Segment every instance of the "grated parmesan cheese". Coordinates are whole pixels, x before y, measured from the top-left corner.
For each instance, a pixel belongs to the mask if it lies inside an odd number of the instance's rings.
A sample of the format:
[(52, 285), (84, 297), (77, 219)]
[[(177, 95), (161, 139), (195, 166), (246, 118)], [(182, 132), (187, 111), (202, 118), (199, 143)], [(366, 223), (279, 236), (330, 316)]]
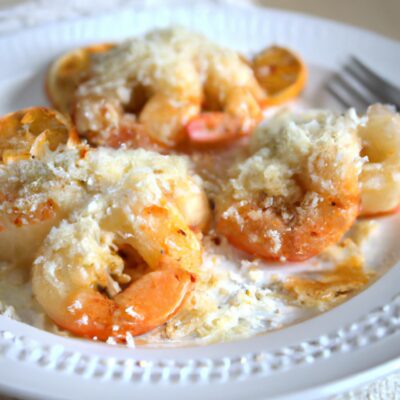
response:
[[(248, 199), (249, 195), (253, 197), (262, 193), (266, 199), (265, 203), (272, 204), (274, 197), (281, 196), (292, 202), (297, 201), (302, 195), (302, 190), (296, 177), (300, 176), (309, 177), (310, 181), (307, 186), (316, 190), (327, 191), (334, 194), (338, 183), (348, 172), (349, 166), (355, 166), (359, 175), (363, 162), (360, 156), (360, 143), (356, 133), (357, 128), (363, 121), (356, 116), (354, 110), (350, 110), (347, 114), (340, 116), (321, 111), (315, 111), (297, 115), (286, 112), (279, 114), (265, 125), (256, 129), (251, 142), (252, 156), (233, 169), (232, 173), (234, 177), (230, 182), (234, 199)], [(317, 200), (314, 194), (315, 200), (311, 203), (314, 207)]]
[[(170, 105), (180, 107), (182, 99), (201, 98), (201, 87), (207, 80), (212, 85), (218, 83), (219, 95), (221, 102), (227, 94), (226, 89), (234, 82), (236, 86), (246, 86), (255, 79), (250, 67), (244, 63), (237, 52), (217, 46), (202, 35), (190, 32), (182, 28), (155, 30), (142, 37), (131, 39), (103, 54), (95, 54), (93, 58), (91, 78), (80, 86), (78, 94), (83, 95), (92, 94), (96, 95), (113, 92), (123, 104), (127, 104), (130, 100), (132, 89), (135, 85), (141, 85), (147, 88), (152, 93), (156, 92), (172, 95)], [(216, 74), (223, 70), (223, 81), (213, 82)]]
[[(48, 151), (40, 160), (24, 160), (6, 165), (0, 165), (0, 185), (2, 189), (0, 208), (0, 249), (0, 261), (12, 262), (18, 265), (30, 265), (40, 244), (49, 232), (51, 228), (67, 217), (73, 211), (85, 206), (90, 214), (102, 213), (107, 214), (113, 207), (111, 202), (104, 202), (105, 195), (111, 198), (121, 191), (127, 195), (128, 188), (142, 205), (157, 204), (166, 196), (175, 197), (178, 207), (183, 206), (186, 199), (192, 199), (192, 204), (207, 202), (201, 186), (201, 179), (193, 175), (187, 158), (178, 156), (164, 156), (143, 150), (127, 151), (102, 148), (87, 150), (82, 158), (81, 148), (61, 149), (55, 152)], [(199, 215), (191, 217), (187, 210), (182, 210), (191, 224)]]

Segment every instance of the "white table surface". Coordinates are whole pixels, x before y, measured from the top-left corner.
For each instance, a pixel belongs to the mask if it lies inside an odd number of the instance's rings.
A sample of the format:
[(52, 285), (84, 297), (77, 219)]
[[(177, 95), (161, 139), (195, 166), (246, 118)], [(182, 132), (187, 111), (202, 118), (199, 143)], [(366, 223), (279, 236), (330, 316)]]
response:
[[(332, 19), (369, 29), (400, 41), (400, 0), (236, 0), (240, 1), (251, 1), (257, 4), (269, 7), (279, 8), (307, 13)], [(400, 371), (399, 374), (385, 378), (358, 389), (351, 393), (334, 397), (334, 400), (348, 400), (352, 399), (363, 400), (400, 400)], [(44, 20), (48, 20), (53, 14), (55, 18), (64, 18), (68, 16), (68, 12), (64, 12), (66, 0), (0, 0), (0, 34), (2, 30), (2, 24), (11, 29), (19, 29), (23, 24), (12, 25), (7, 21), (1, 19), (2, 12), (7, 12), (7, 20), (12, 9), (16, 14), (22, 14), (24, 6), (31, 7), (35, 1), (40, 9), (50, 4), (53, 13), (44, 14), (40, 17)], [(75, 11), (81, 9), (83, 13), (87, 13), (85, 6), (91, 1), (97, 5), (97, 9), (103, 7), (103, 9), (112, 7), (112, 4), (124, 4), (124, 0), (110, 0), (106, 1), (100, 0), (67, 0), (68, 5), (74, 4)], [(32, 18), (27, 18), (24, 23), (33, 24)], [(0, 400), (8, 400), (0, 395)], [(158, 0), (145, 0), (153, 2)], [(137, 0), (138, 4), (142, 0)]]

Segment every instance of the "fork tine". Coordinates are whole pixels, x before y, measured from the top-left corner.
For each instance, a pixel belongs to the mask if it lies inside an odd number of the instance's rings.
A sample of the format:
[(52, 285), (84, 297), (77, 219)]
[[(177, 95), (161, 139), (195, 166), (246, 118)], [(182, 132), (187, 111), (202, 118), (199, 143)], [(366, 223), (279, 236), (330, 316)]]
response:
[(329, 93), (342, 105), (346, 107), (356, 106), (355, 102), (364, 108), (375, 102), (380, 102), (393, 105), (400, 109), (400, 90), (373, 71), (361, 62), (356, 56), (350, 56), (350, 62), (343, 67), (344, 73), (334, 75), (325, 87)]
[(391, 103), (399, 108), (400, 108), (400, 93), (399, 89), (378, 75), (354, 56), (351, 56), (351, 63), (344, 67), (347, 72), (348, 72), (362, 85), (378, 100), (384, 103)]
[(326, 88), (327, 91), (346, 109), (351, 108), (351, 106), (349, 102), (331, 85), (327, 85)]
[(339, 74), (335, 74), (329, 81), (327, 85), (326, 84), (326, 89), (340, 104), (346, 108), (354, 107), (359, 110), (365, 109), (371, 102), (353, 85), (349, 83), (349, 81)]
[(363, 71), (366, 76), (377, 81), (378, 82), (383, 85), (386, 86), (397, 89), (396, 87), (389, 82), (384, 79), (366, 65), (362, 62), (355, 56), (351, 56), (350, 58), (353, 63), (361, 70)]
[(335, 79), (339, 86), (340, 86), (349, 94), (353, 97), (354, 97), (357, 102), (364, 107), (368, 107), (371, 103), (372, 102), (368, 99), (356, 89), (356, 88), (340, 75), (336, 75)]
[(372, 81), (368, 79), (364, 76), (356, 69), (351, 65), (344, 65), (344, 70), (350, 74), (359, 84), (365, 88), (377, 99), (382, 101), (384, 99), (383, 98), (380, 92), (380, 86), (374, 81)]

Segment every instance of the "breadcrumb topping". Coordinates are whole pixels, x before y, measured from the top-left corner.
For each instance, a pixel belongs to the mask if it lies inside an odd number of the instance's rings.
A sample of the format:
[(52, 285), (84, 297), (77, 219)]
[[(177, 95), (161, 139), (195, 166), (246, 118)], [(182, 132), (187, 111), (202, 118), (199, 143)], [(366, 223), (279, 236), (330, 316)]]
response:
[(179, 107), (181, 99), (201, 99), (201, 86), (207, 81), (211, 87), (217, 84), (213, 82), (215, 72), (223, 70), (225, 81), (218, 83), (219, 100), (222, 101), (227, 96), (226, 87), (233, 82), (238, 86), (245, 86), (255, 79), (251, 68), (242, 60), (237, 52), (215, 45), (202, 35), (190, 32), (182, 28), (155, 30), (142, 37), (131, 39), (103, 54), (94, 54), (91, 78), (80, 86), (78, 95), (102, 95), (111, 93), (124, 104), (130, 103), (133, 87), (139, 86), (147, 88), (151, 93), (155, 91), (171, 95), (171, 105)]
[[(359, 178), (364, 160), (360, 155), (361, 145), (357, 133), (357, 128), (365, 122), (358, 117), (353, 109), (340, 116), (322, 111), (313, 111), (297, 115), (289, 112), (282, 112), (256, 130), (250, 144), (251, 153), (249, 157), (233, 166), (228, 183), (217, 198), (217, 211), (226, 230), (229, 236), (229, 224), (233, 224), (248, 235), (248, 241), (245, 245), (247, 250), (253, 244), (258, 245), (267, 242), (269, 255), (277, 259), (289, 253), (285, 237), (306, 225), (312, 235), (319, 236), (312, 226), (314, 220), (322, 224), (322, 215), (329, 213), (329, 207), (334, 208), (337, 215), (343, 215), (343, 220), (355, 218), (359, 194)], [(268, 227), (262, 233), (263, 225)], [(299, 258), (303, 250), (299, 249)]]
[(118, 192), (127, 194), (130, 190), (142, 206), (158, 204), (163, 198), (176, 195), (178, 201), (182, 202), (182, 198), (195, 197), (202, 191), (200, 178), (192, 175), (187, 157), (165, 156), (143, 150), (126, 151), (101, 148), (94, 150), (86, 149), (83, 153), (81, 148), (65, 149), (54, 152), (48, 151), (40, 159), (24, 160), (6, 165), (0, 165), (0, 184), (2, 188), (0, 207), (0, 250), (3, 260), (28, 265), (32, 262), (38, 245), (48, 233), (50, 228), (69, 215), (73, 211), (85, 207), (92, 213), (101, 212), (105, 214), (110, 213), (113, 201), (105, 202), (106, 197), (112, 199)]
[[(235, 200), (263, 195), (266, 206), (273, 202), (273, 198), (281, 196), (291, 202), (297, 201), (306, 187), (311, 191), (335, 194), (341, 181), (348, 173), (349, 166), (356, 168), (358, 175), (361, 171), (363, 161), (360, 155), (360, 142), (357, 136), (357, 128), (364, 121), (358, 118), (354, 109), (342, 116), (337, 116), (332, 113), (320, 111), (310, 112), (298, 115), (286, 112), (280, 114), (256, 130), (252, 138), (251, 145), (253, 155), (232, 170), (234, 177), (230, 182)], [(309, 181), (301, 182), (301, 178)]]
[[(76, 246), (67, 248), (75, 253), (69, 258), (81, 262), (86, 256), (85, 263), (100, 271), (100, 258), (108, 264), (108, 275), (103, 282), (109, 293), (117, 293), (130, 278), (123, 275), (123, 263), (120, 257), (104, 254), (113, 244), (115, 237), (101, 229), (94, 221), (96, 214), (113, 216), (114, 196), (124, 203), (124, 196), (132, 196), (132, 186), (142, 205), (158, 203), (164, 194), (174, 192), (181, 181), (187, 182), (193, 192), (201, 191), (202, 179), (193, 176), (189, 160), (184, 157), (159, 155), (142, 150), (126, 151), (99, 148), (95, 150), (64, 149), (44, 154), (42, 160), (26, 160), (0, 167), (0, 185), (5, 188), (0, 208), (0, 223), (5, 226), (5, 234), (18, 215), (21, 226), (28, 224), (41, 216), (44, 203), (52, 210), (64, 210), (58, 226), (63, 228), (64, 235), (51, 245), (62, 249), (72, 234), (76, 239)], [(359, 246), (373, 229), (372, 223), (363, 225), (356, 225), (351, 237), (329, 250), (316, 264), (328, 260), (333, 263), (333, 269), (294, 274), (269, 273), (263, 261), (248, 259), (212, 230), (206, 236), (203, 269), (191, 295), (181, 312), (164, 326), (141, 338), (127, 337), (128, 346), (134, 347), (139, 344), (180, 344), (191, 341), (204, 343), (229, 340), (281, 327), (290, 323), (293, 309), (300, 315), (303, 309), (327, 309), (366, 285), (374, 274), (364, 269), (365, 260)], [(262, 206), (249, 212), (249, 218), (255, 222), (264, 219), (275, 205), (281, 207), (282, 219), (289, 224), (293, 217), (293, 209), (281, 205), (295, 203), (302, 197), (310, 208), (316, 208), (321, 200), (321, 193), (334, 192), (347, 172), (347, 165), (354, 167), (356, 175), (360, 173), (364, 161), (359, 155), (360, 144), (354, 133), (363, 122), (351, 111), (344, 116), (336, 117), (331, 114), (318, 112), (299, 117), (284, 113), (256, 132), (251, 144), (252, 155), (248, 160), (232, 170), (228, 187), (240, 207), (245, 207), (250, 199), (256, 198)], [(10, 317), (27, 320), (18, 307), (0, 301), (0, 313)], [(271, 241), (274, 252), (279, 253), (282, 243), (279, 231), (268, 228), (263, 235)], [(38, 317), (33, 324), (65, 335), (36, 310)], [(63, 219), (68, 215), (72, 218), (79, 217), (78, 231), (71, 232)], [(226, 218), (242, 218), (236, 206), (223, 210)], [(57, 280), (56, 266), (48, 268), (48, 279)], [(82, 269), (79, 279), (84, 281), (94, 275)], [(311, 178), (306, 183), (298, 180), (307, 170)], [(0, 285), (0, 300), (8, 290), (5, 283)], [(85, 209), (87, 214), (74, 212), (75, 208)], [(135, 315), (135, 309), (127, 309), (128, 314)], [(310, 189), (308, 193), (303, 192), (305, 183)], [(316, 265), (306, 264), (307, 271)], [(255, 235), (251, 240), (256, 242), (260, 239)], [(82, 305), (72, 304), (77, 310)], [(53, 240), (51, 231), (47, 240)], [(141, 224), (140, 218), (134, 223)]]

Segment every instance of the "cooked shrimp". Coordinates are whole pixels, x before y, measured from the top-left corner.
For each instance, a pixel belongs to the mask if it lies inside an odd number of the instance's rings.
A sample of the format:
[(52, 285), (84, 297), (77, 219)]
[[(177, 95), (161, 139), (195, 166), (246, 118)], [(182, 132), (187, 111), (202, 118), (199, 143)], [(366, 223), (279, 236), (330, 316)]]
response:
[[(265, 97), (264, 92), (256, 80), (251, 67), (235, 52), (221, 48), (210, 42), (201, 35), (190, 33), (182, 29), (152, 31), (143, 38), (130, 40), (102, 54), (96, 55), (88, 75), (89, 79), (83, 82), (77, 90), (73, 114), (79, 133), (87, 137), (96, 144), (108, 144), (109, 137), (113, 135), (113, 143), (121, 130), (124, 114), (133, 113), (137, 115), (136, 124), (132, 130), (143, 127), (153, 143), (166, 147), (174, 147), (188, 138), (196, 142), (215, 141), (230, 139), (250, 132), (261, 117), (260, 101)], [(199, 113), (204, 109), (212, 111), (212, 115)], [(224, 132), (220, 135), (211, 134), (215, 130)]]
[(30, 266), (40, 245), (52, 227), (58, 224), (62, 218), (66, 217), (76, 206), (85, 201), (87, 194), (79, 181), (69, 179), (68, 175), (62, 176), (63, 171), (54, 171), (51, 164), (47, 166), (50, 156), (42, 160), (26, 160), (0, 166), (0, 184), (2, 191), (0, 198), (0, 260), (10, 262), (17, 266)]
[(207, 226), (210, 215), (208, 200), (204, 192), (200, 178), (191, 173), (187, 159), (182, 157), (164, 156), (142, 150), (130, 151), (107, 149), (91, 149), (81, 146), (67, 148), (62, 146), (56, 151), (47, 151), (37, 158), (0, 165), (0, 184), (2, 191), (0, 198), (0, 260), (13, 262), (18, 265), (30, 266), (38, 248), (51, 228), (59, 223), (63, 218), (67, 218), (70, 212), (84, 203), (91, 197), (122, 186), (134, 175), (138, 181), (149, 181), (151, 176), (155, 186), (166, 197), (178, 207), (188, 226), (195, 231), (199, 231)]
[(367, 156), (368, 160), (363, 166), (361, 177), (361, 190), (362, 200), (361, 215), (367, 215), (385, 213), (394, 211), (400, 205), (400, 115), (389, 107), (378, 104), (370, 107), (367, 114), (367, 122), (365, 126), (360, 127), (359, 134), (362, 141), (362, 155)]
[(106, 135), (88, 137), (88, 139), (92, 144), (115, 148), (116, 149), (122, 148), (129, 149), (140, 149), (138, 148), (155, 151), (161, 154), (169, 153), (169, 151), (162, 145), (151, 139), (143, 125), (137, 121), (135, 116), (130, 114), (124, 114), (121, 118), (119, 129), (110, 130)]
[[(178, 312), (189, 293), (201, 264), (202, 255), (201, 245), (195, 234), (188, 227), (179, 211), (166, 198), (145, 192), (138, 183), (131, 191), (126, 187), (109, 195), (94, 198), (84, 210), (75, 214), (70, 221), (63, 221), (58, 228), (53, 229), (45, 241), (34, 263), (33, 272), (33, 293), (51, 319), (60, 326), (77, 335), (105, 340), (111, 337), (119, 341), (124, 341), (128, 335), (140, 335), (166, 322)], [(127, 247), (138, 254), (149, 267), (138, 279), (134, 273), (130, 276), (129, 271), (135, 265), (127, 265), (128, 272), (124, 273), (124, 262), (117, 249), (126, 250)]]
[(200, 177), (194, 174), (190, 165), (188, 158), (180, 156), (162, 155), (141, 149), (135, 150), (117, 150), (105, 148), (89, 149), (85, 154), (85, 158), (79, 161), (79, 167), (76, 171), (72, 163), (71, 172), (76, 180), (92, 181), (91, 187), (97, 187), (103, 190), (116, 185), (122, 186), (131, 179), (143, 182), (150, 182), (150, 177), (162, 194), (171, 200), (183, 216), (187, 224), (192, 230), (200, 231), (207, 227), (210, 217), (210, 210), (207, 197), (203, 188), (203, 183)]
[(273, 260), (284, 260), (295, 261), (304, 260), (319, 253), (328, 246), (338, 241), (352, 224), (358, 215), (360, 199), (358, 179), (361, 170), (360, 147), (356, 132), (359, 121), (353, 110), (345, 116), (337, 117), (330, 114), (318, 113), (297, 117), (279, 116), (265, 127), (257, 129), (251, 145), (253, 153), (247, 160), (235, 167), (232, 178), (217, 199), (217, 227), (233, 245), (254, 255)]
[(211, 215), (208, 198), (200, 183), (198, 180), (199, 178), (186, 177), (183, 179), (171, 182), (171, 196), (174, 203), (181, 213), (190, 228), (195, 231), (204, 231), (208, 226), (210, 221)]
[[(0, 119), (0, 182), (2, 189), (0, 196), (0, 260), (11, 262), (17, 265), (30, 265), (34, 257), (36, 250), (49, 231), (60, 219), (64, 215), (65, 209), (71, 207), (80, 197), (67, 181), (63, 179), (56, 179), (53, 173), (46, 168), (39, 160), (51, 151), (77, 144), (77, 137), (75, 132), (68, 121), (59, 112), (40, 107), (36, 107), (8, 114)], [(71, 197), (67, 202), (59, 202), (59, 194), (62, 190), (65, 194), (65, 198), (69, 192)]]

